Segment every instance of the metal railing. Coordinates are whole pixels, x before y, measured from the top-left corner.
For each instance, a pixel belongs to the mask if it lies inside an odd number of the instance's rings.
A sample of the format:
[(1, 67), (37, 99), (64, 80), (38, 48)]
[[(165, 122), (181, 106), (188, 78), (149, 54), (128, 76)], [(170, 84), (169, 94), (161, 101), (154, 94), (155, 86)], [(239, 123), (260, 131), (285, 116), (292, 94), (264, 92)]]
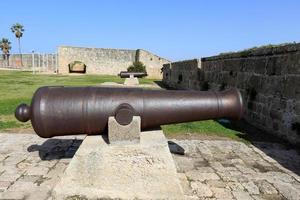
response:
[(7, 56), (0, 54), (0, 68), (11, 69), (22, 70), (27, 71), (31, 71), (34, 73), (38, 72), (41, 73), (41, 72), (56, 73), (58, 72), (58, 56), (56, 53), (52, 54), (38, 53), (26, 53), (24, 54), (11, 54)]

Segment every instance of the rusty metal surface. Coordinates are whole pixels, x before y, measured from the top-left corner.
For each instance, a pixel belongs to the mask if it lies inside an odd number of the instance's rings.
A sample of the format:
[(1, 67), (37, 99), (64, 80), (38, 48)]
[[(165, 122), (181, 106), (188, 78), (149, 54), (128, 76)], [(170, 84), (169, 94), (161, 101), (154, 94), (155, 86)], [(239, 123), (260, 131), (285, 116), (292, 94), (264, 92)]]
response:
[(81, 134), (100, 134), (106, 129), (109, 116), (115, 116), (118, 123), (125, 125), (130, 123), (133, 116), (141, 116), (141, 128), (145, 129), (157, 127), (161, 125), (202, 120), (221, 118), (240, 119), (243, 113), (243, 105), (241, 95), (237, 89), (232, 89), (221, 92), (217, 92), (176, 90), (149, 90), (138, 88), (78, 87), (41, 87), (34, 94), (30, 107), (22, 103), (16, 110), (15, 115), (18, 120), (24, 122), (30, 119), (35, 132), (42, 137), (50, 137), (62, 135)]
[(130, 76), (140, 78), (147, 76), (147, 73), (145, 72), (132, 72), (122, 71), (117, 75), (120, 76), (122, 78), (129, 78)]

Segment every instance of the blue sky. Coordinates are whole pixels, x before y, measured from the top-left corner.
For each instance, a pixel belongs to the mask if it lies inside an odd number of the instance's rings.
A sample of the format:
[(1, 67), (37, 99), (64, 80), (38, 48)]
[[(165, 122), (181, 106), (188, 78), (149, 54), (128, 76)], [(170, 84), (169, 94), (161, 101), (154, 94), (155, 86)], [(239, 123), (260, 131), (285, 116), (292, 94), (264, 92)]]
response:
[(300, 41), (300, 0), (294, 0), (218, 0), (150, 0), (146, 1), (138, 0), (86, 0), (82, 1), (68, 0), (35, 1), (31, 0), (21, 1), (1, 1), (0, 24), (0, 38), (5, 37), (11, 39), (13, 48), (11, 52), (17, 52), (17, 42), (10, 30), (10, 26), (15, 22), (19, 22), (24, 25), (26, 30), (22, 39), (22, 48), (25, 53), (34, 50), (38, 52), (55, 52), (58, 45), (69, 45), (91, 47), (133, 49), (142, 48), (169, 59), (173, 61), (214, 55), (223, 52), (239, 50), (260, 45)]

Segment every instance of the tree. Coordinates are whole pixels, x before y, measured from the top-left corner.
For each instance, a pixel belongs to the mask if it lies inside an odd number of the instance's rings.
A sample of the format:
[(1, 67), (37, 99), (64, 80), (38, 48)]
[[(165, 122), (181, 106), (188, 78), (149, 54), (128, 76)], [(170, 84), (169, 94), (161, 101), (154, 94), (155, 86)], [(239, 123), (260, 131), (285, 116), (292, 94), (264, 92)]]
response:
[(142, 62), (138, 61), (134, 62), (133, 63), (133, 64), (128, 67), (127, 70), (129, 72), (145, 72), (146, 74), (146, 67)]
[(11, 28), (12, 33), (15, 33), (15, 37), (16, 37), (18, 41), (19, 51), (20, 56), (21, 64), (23, 67), (22, 55), (21, 50), (20, 39), (23, 35), (24, 30), (25, 32), (24, 26), (19, 23), (15, 23), (17, 24), (13, 24)]
[(6, 38), (2, 38), (0, 41), (0, 47), (3, 53), (3, 56), (6, 61), (7, 59), (7, 65), (9, 65), (9, 52), (11, 48), (11, 42)]

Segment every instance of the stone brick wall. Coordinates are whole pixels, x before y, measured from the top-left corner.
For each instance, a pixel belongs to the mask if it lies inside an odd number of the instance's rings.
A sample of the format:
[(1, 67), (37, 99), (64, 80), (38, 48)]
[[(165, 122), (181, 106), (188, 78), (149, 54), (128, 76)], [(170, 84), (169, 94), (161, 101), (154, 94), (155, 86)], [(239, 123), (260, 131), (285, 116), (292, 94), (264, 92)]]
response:
[(162, 70), (163, 64), (170, 63), (170, 61), (168, 60), (153, 54), (147, 51), (140, 49), (139, 48), (136, 52), (137, 58), (136, 58), (137, 60), (142, 62), (146, 65), (146, 69), (148, 74), (148, 78), (157, 78), (162, 79)]
[(74, 61), (80, 61), (86, 64), (87, 67), (86, 72), (88, 74), (98, 74), (117, 75), (121, 70), (126, 70), (129, 65), (135, 60), (135, 50), (104, 49), (98, 48), (90, 48), (74, 47), (62, 46), (58, 48), (58, 53), (59, 73), (65, 74), (69, 73), (68, 64)]
[(58, 57), (59, 69), (59, 73), (65, 74), (69, 73), (68, 64), (74, 61), (80, 61), (86, 64), (87, 68), (86, 74), (96, 74), (117, 75), (121, 71), (126, 71), (129, 66), (135, 61), (142, 61), (146, 65), (146, 69), (149, 75), (148, 78), (161, 78), (162, 76), (161, 71), (162, 65), (168, 61), (153, 54), (144, 50), (128, 50), (114, 49), (92, 48), (73, 47), (67, 46), (62, 46), (58, 48), (58, 52), (59, 58)]
[(182, 89), (199, 89), (199, 82), (201, 74), (200, 72), (201, 62), (199, 59), (192, 59), (194, 60), (177, 61), (179, 62), (168, 63), (163, 65), (163, 83), (169, 87), (171, 88)]
[(201, 64), (195, 60), (179, 62), (164, 65), (163, 70), (163, 82), (170, 87), (182, 89), (211, 90), (219, 91), (231, 87), (237, 87), (241, 91), (246, 109), (244, 118), (251, 124), (266, 131), (279, 136), (291, 142), (300, 144), (300, 44), (292, 44), (283, 46), (264, 48), (260, 48), (237, 53), (233, 53), (210, 57), (201, 59)]

